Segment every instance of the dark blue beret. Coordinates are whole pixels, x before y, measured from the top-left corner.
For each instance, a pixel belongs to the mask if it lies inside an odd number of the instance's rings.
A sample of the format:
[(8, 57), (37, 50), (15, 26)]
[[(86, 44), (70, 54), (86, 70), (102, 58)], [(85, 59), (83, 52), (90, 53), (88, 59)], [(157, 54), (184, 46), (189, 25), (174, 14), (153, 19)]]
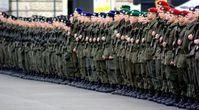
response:
[(93, 15), (92, 13), (88, 12), (87, 12), (83, 15), (89, 17)]
[(102, 12), (100, 13), (100, 17), (101, 17), (105, 18), (107, 14)]
[(106, 14), (108, 15), (106, 16), (113, 17), (114, 17), (115, 14), (110, 12)]
[(197, 6), (195, 6), (193, 10), (198, 9), (199, 9), (199, 5)]
[(97, 13), (93, 13), (93, 17), (94, 16), (98, 17), (100, 15)]
[(80, 8), (76, 8), (75, 11), (84, 11)]
[(108, 12), (113, 13), (115, 14), (117, 12), (115, 10), (111, 10)]

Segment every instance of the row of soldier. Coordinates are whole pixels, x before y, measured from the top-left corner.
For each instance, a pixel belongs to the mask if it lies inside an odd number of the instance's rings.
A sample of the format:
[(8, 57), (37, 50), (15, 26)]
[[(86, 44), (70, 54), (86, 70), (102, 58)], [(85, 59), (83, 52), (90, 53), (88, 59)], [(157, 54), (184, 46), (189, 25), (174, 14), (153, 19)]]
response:
[(70, 36), (70, 21), (64, 16), (60, 16), (53, 18), (47, 18), (39, 16), (34, 16), (30, 18), (21, 18), (17, 19), (17, 18), (13, 16), (9, 16), (3, 13), (1, 17), (1, 28), (0, 32), (1, 36), (1, 53), (1, 58), (0, 62), (2, 67), (8, 68), (12, 68), (18, 70), (22, 70), (29, 73), (34, 74), (61, 77), (68, 74), (66, 68), (66, 67), (71, 65), (66, 61), (71, 60), (69, 56), (71, 53), (67, 53), (71, 45), (69, 45), (71, 38), (66, 36)]
[(0, 31), (1, 50), (0, 62), (2, 67), (6, 68), (21, 69), (29, 74), (42, 76), (64, 78), (75, 81), (69, 84), (81, 87), (85, 87), (89, 89), (106, 92), (114, 91), (115, 94), (120, 94), (127, 95), (139, 98), (151, 100), (168, 105), (173, 105), (184, 108), (198, 109), (199, 84), (198, 57), (199, 57), (198, 48), (199, 40), (197, 39), (198, 31), (198, 26), (199, 8), (197, 5), (192, 11), (180, 11), (174, 8), (170, 8), (166, 2), (160, 1), (157, 8), (149, 8), (148, 13), (135, 10), (130, 10), (130, 6), (122, 6), (120, 11), (113, 10), (108, 13), (95, 13), (83, 12), (82, 9), (77, 8), (74, 13), (70, 18), (71, 24), (68, 22), (67, 18), (63, 16), (59, 16), (55, 18), (50, 18), (34, 16), (31, 18), (18, 18), (4, 14), (0, 18), (1, 22)]
[[(197, 38), (198, 32), (198, 15), (199, 17), (198, 7), (195, 7), (193, 11), (187, 11), (185, 10), (181, 11), (169, 7), (167, 3), (163, 2), (159, 2), (159, 9), (153, 8), (148, 9), (147, 18), (143, 13), (136, 10), (128, 11), (130, 10), (128, 6), (124, 6), (120, 12), (115, 11), (107, 14), (107, 18), (102, 12), (99, 19), (89, 13), (83, 13), (81, 10), (76, 12), (73, 18), (73, 22), (74, 26), (72, 32), (77, 43), (75, 49), (72, 51), (76, 52), (80, 69), (80, 76), (91, 81), (100, 81), (101, 83), (115, 85), (126, 85), (120, 90), (114, 92), (117, 93), (124, 94), (123, 91), (126, 91), (126, 86), (133, 87), (135, 91), (142, 90), (137, 94), (132, 94), (135, 97), (152, 100), (169, 105), (175, 105), (183, 108), (188, 106), (188, 109), (195, 98), (197, 102), (193, 104), (193, 108), (198, 104), (197, 100), (198, 96), (199, 84), (198, 61), (198, 45), (199, 43)], [(81, 15), (88, 15), (86, 17)], [(112, 13), (116, 13), (113, 16)]]

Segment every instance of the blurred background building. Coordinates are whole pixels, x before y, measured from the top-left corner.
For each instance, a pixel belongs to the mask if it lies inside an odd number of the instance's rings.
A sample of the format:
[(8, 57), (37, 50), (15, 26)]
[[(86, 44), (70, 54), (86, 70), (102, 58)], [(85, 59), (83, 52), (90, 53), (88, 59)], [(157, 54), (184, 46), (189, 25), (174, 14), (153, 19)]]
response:
[[(63, 14), (63, 15), (67, 15), (71, 14), (76, 7), (81, 7), (86, 11), (87, 11), (94, 12), (92, 11), (99, 12), (105, 11), (112, 9), (119, 9), (121, 5), (130, 5), (132, 9), (135, 9), (145, 11), (150, 7), (155, 6), (155, 1), (158, 1), (156, 0), (0, 0), (0, 11), (5, 11), (11, 14), (18, 16), (29, 16), (36, 15), (51, 16), (55, 16)], [(197, 0), (164, 0), (167, 1), (174, 6), (178, 6), (178, 8), (184, 7), (185, 8), (189, 8), (187, 7), (198, 5), (199, 3), (197, 4), (196, 5)], [(188, 4), (184, 6), (183, 5), (183, 4)]]

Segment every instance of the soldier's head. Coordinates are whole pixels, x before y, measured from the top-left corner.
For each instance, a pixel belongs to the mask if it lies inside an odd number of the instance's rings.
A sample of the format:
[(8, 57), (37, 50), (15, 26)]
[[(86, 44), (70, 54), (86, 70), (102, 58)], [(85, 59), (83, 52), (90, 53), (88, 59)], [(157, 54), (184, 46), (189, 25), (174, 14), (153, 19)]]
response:
[(139, 22), (144, 24), (148, 22), (147, 16), (147, 12), (140, 12), (139, 16), (138, 21)]
[(73, 14), (74, 18), (75, 17), (81, 16), (80, 15), (83, 10), (80, 8), (76, 8)]
[(132, 10), (129, 14), (129, 19), (131, 23), (137, 23), (139, 18), (140, 12), (137, 10)]
[(98, 13), (93, 13), (93, 15), (91, 17), (91, 21), (93, 22), (97, 22), (97, 19), (99, 15)]
[(169, 10), (170, 15), (169, 13), (169, 15), (168, 22), (171, 23), (177, 23), (178, 22), (178, 18), (180, 14), (180, 11), (176, 9), (172, 8)]
[(114, 13), (109, 12), (108, 14), (107, 12), (107, 17), (105, 18), (106, 22), (112, 22), (114, 19), (114, 15), (115, 17)]
[(166, 19), (166, 15), (168, 11), (169, 13), (170, 7), (168, 6), (164, 6), (160, 7), (160, 9), (158, 10), (158, 14), (161, 19)]
[(102, 12), (101, 12), (99, 16), (100, 16), (99, 19), (100, 22), (103, 23), (107, 15), (106, 13)]
[(129, 15), (128, 17), (129, 10), (130, 12), (129, 8), (121, 8), (120, 12), (121, 14), (120, 15), (120, 19), (125, 19), (127, 22)]
[(150, 8), (149, 7), (147, 16), (148, 20), (152, 20), (156, 18), (157, 16), (157, 11), (159, 11), (155, 8)]
[(123, 16), (125, 17), (122, 17), (126, 20), (124, 21), (129, 21), (129, 15), (131, 12), (131, 10), (127, 10)]
[(194, 13), (194, 11), (190, 11), (186, 17), (185, 19), (190, 23), (196, 21), (197, 19), (197, 18)]
[(10, 16), (5, 12), (3, 12), (1, 13), (4, 18), (8, 18)]
[(187, 23), (185, 17), (186, 19), (187, 14), (188, 16), (189, 11), (183, 10), (184, 11), (180, 11), (179, 20), (179, 24), (181, 25), (185, 25)]
[(199, 17), (199, 5), (197, 6), (195, 6), (193, 10), (196, 17)]
[(117, 11), (116, 9), (115, 14), (114, 20), (116, 21), (120, 21), (121, 19), (120, 15), (121, 17), (120, 11)]

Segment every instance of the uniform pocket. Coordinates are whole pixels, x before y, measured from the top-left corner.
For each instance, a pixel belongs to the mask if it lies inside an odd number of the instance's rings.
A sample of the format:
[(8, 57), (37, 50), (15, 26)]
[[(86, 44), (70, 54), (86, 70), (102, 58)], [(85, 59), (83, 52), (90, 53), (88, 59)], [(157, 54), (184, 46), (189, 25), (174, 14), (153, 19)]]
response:
[(147, 60), (153, 59), (153, 55), (154, 53), (153, 48), (147, 48), (145, 52), (146, 61)]
[(134, 63), (137, 63), (138, 57), (138, 52), (133, 52), (132, 55), (132, 59), (130, 60)]
[(195, 55), (195, 59), (198, 60), (199, 60), (199, 51), (197, 51)]
[(176, 63), (176, 64), (178, 68), (185, 68), (186, 66), (186, 56), (184, 54), (180, 54), (178, 55), (178, 59)]
[(173, 54), (172, 51), (168, 51), (165, 55), (165, 59), (164, 64), (169, 65), (170, 65), (170, 61), (171, 62), (173, 58)]

